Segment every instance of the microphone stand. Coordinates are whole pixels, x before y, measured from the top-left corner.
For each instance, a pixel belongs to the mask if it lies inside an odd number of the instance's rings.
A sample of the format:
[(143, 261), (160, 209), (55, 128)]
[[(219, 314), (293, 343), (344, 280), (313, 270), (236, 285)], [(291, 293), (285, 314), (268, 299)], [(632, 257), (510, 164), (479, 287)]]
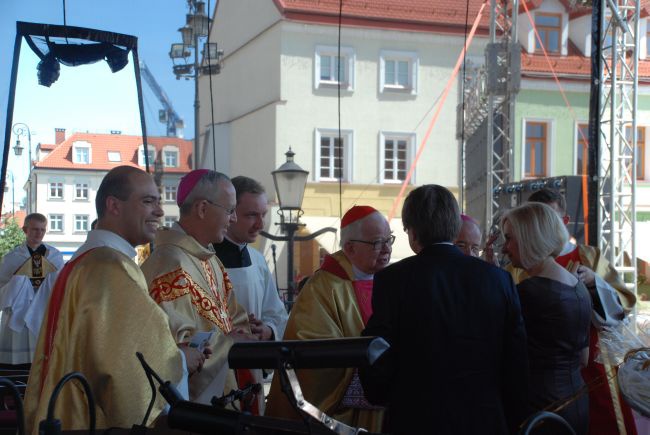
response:
[(277, 271), (277, 267), (276, 250), (277, 246), (275, 244), (271, 244), (272, 256), (274, 268), (274, 272), (276, 287), (277, 292), (278, 290), (278, 295), (280, 292)]
[(160, 385), (159, 390), (170, 405), (170, 411), (167, 418), (167, 423), (170, 429), (178, 429), (195, 433), (208, 434), (218, 433), (224, 435), (267, 435), (298, 434), (331, 435), (332, 431), (319, 424), (310, 424), (307, 428), (303, 422), (256, 416), (183, 400), (180, 394), (169, 381), (163, 381), (160, 377), (146, 362), (142, 354), (136, 353), (146, 373), (151, 375)]

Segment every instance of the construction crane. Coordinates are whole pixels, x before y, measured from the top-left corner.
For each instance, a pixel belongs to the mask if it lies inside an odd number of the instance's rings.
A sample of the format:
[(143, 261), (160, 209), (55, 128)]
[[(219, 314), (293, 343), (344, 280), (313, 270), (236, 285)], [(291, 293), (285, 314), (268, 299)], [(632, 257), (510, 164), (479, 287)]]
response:
[(166, 124), (166, 135), (169, 137), (176, 137), (183, 138), (183, 133), (184, 121), (179, 116), (174, 109), (169, 99), (164, 91), (156, 81), (153, 75), (144, 62), (140, 62), (140, 72), (151, 89), (162, 104), (163, 108), (159, 110), (159, 121)]

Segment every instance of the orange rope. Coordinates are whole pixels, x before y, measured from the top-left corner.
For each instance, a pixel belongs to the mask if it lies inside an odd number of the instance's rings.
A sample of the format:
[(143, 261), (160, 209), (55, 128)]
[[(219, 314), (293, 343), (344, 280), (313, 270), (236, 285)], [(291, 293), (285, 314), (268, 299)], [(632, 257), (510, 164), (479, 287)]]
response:
[[(577, 121), (577, 116), (574, 110), (570, 104), (564, 90), (556, 73), (536, 27), (525, 0), (521, 3), (531, 24), (533, 30), (537, 41), (538, 41), (548, 65), (562, 97), (573, 118), (574, 122)], [(588, 220), (588, 208), (587, 185), (586, 160), (587, 156), (583, 152), (583, 164), (582, 193), (583, 216), (585, 244), (589, 245), (588, 238), (589, 229)], [(578, 133), (584, 143), (588, 143), (588, 141), (581, 129), (578, 127)]]
[(440, 99), (438, 105), (425, 134), (419, 146), (418, 150), (405, 179), (402, 185), (399, 193), (394, 202), (388, 217), (389, 223), (394, 216), (397, 208), (403, 197), (405, 191), (413, 174), (414, 170), (428, 140), (434, 126), (438, 118), (445, 101), (452, 87), (464, 59), (467, 49), (470, 45), (479, 23), (484, 9), (486, 5), (487, 1), (482, 4), (482, 5), (473, 24), (472, 28), (467, 38), (466, 43), (458, 58), (457, 62)]

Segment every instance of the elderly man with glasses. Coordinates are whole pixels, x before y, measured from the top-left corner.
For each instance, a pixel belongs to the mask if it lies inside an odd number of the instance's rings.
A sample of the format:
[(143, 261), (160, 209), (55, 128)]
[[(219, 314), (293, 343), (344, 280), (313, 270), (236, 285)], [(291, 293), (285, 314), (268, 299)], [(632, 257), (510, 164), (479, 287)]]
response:
[(170, 228), (161, 228), (157, 232), (152, 253), (142, 266), (151, 296), (168, 315), (171, 332), (179, 346), (205, 348), (210, 357), (189, 380), (189, 393), (191, 401), (209, 404), (213, 396), (219, 397), (237, 387), (239, 383), (242, 387), (251, 380), (249, 371), (232, 372), (228, 369), (227, 358), (230, 348), (234, 342), (244, 340), (258, 340), (250, 331), (247, 313), (237, 302), (225, 269), (210, 244), (222, 242), (229, 225), (237, 220), (235, 209), (236, 204), (234, 187), (227, 176), (215, 171), (200, 169), (191, 172), (181, 179), (177, 193), (177, 203), (180, 209), (180, 219)]
[[(394, 239), (387, 221), (375, 208), (367, 206), (355, 206), (344, 215), (341, 221), (341, 250), (331, 255), (326, 256), (320, 269), (307, 281), (291, 311), (284, 336), (284, 340), (342, 338), (359, 336), (372, 312), (371, 300), (374, 274), (389, 265)], [(363, 392), (355, 369), (324, 369), (298, 371), (298, 377), (306, 400), (336, 419), (352, 426), (365, 428), (373, 432), (380, 432), (383, 420), (383, 409), (369, 404), (363, 397)], [(295, 419), (299, 418), (281, 392), (277, 377), (273, 382), (266, 415)]]

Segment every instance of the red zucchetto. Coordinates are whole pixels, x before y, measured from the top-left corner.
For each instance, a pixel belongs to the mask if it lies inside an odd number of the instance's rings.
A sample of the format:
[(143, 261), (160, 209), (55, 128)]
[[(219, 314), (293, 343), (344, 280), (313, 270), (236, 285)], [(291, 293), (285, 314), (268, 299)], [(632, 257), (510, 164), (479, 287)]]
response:
[(347, 211), (341, 220), (341, 229), (375, 212), (379, 211), (370, 206), (354, 206), (349, 210)]

